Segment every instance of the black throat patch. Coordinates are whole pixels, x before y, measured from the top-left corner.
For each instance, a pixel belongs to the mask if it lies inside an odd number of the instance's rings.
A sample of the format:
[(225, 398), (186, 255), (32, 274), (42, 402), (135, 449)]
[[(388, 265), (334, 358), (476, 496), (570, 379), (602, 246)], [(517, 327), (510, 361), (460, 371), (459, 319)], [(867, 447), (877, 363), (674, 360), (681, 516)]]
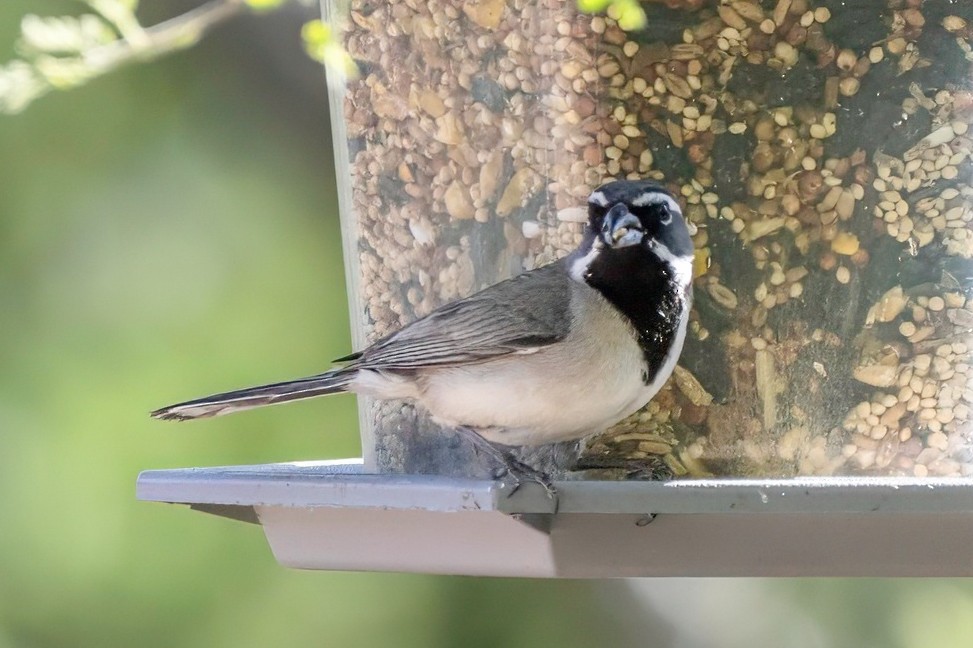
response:
[(616, 251), (610, 255), (604, 254), (598, 255), (590, 264), (584, 278), (589, 285), (597, 290), (629, 320), (637, 332), (638, 341), (649, 370), (642, 376), (646, 385), (652, 382), (675, 344), (681, 315), (691, 295), (679, 285), (671, 268), (654, 254), (638, 245), (628, 249)]

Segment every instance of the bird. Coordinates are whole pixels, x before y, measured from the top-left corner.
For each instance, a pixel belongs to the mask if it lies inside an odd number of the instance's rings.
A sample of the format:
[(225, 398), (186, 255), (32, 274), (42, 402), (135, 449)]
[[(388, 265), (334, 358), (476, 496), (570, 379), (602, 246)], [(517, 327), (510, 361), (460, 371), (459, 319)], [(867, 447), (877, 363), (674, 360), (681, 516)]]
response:
[(444, 305), (363, 349), (334, 361), (338, 366), (317, 375), (211, 395), (154, 410), (151, 417), (169, 420), (196, 419), (341, 392), (352, 392), (380, 399), (401, 399), (419, 404), (440, 425), (457, 430), (478, 449), (488, 453), (500, 463), (498, 473), (539, 482), (551, 492), (550, 477), (514, 458), (514, 446), (535, 446), (580, 439), (602, 431), (647, 405), (671, 375), (681, 354), (691, 313), (694, 250), (689, 230), (676, 197), (657, 181), (645, 180), (613, 180), (592, 191), (587, 199), (588, 220), (579, 246), (567, 256)]

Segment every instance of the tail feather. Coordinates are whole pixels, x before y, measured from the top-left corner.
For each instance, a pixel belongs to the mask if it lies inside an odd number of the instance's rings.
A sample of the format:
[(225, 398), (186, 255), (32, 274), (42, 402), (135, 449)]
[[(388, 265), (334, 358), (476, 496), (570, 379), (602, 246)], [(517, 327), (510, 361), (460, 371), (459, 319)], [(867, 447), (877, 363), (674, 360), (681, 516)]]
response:
[(216, 416), (268, 405), (276, 404), (346, 391), (356, 372), (352, 370), (338, 369), (337, 370), (305, 378), (253, 387), (221, 393), (168, 406), (150, 413), (153, 418), (165, 420), (186, 420)]

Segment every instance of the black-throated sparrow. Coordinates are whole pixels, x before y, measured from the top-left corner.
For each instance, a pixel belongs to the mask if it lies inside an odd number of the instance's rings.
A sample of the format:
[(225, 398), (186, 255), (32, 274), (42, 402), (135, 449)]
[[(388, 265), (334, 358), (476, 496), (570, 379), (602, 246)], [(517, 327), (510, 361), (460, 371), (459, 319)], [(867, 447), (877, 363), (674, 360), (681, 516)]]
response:
[(589, 221), (581, 245), (569, 256), (445, 305), (357, 353), (337, 360), (344, 365), (315, 376), (217, 394), (153, 411), (155, 418), (184, 420), (219, 415), (256, 407), (345, 391), (386, 399), (407, 399), (420, 404), (439, 423), (465, 431), (474, 443), (494, 453), (510, 471), (540, 478), (495, 445), (537, 445), (575, 439), (604, 430), (644, 406), (660, 389), (673, 371), (683, 346), (690, 312), (693, 250), (691, 238), (677, 200), (659, 184), (651, 181), (617, 181), (603, 185), (588, 197)]

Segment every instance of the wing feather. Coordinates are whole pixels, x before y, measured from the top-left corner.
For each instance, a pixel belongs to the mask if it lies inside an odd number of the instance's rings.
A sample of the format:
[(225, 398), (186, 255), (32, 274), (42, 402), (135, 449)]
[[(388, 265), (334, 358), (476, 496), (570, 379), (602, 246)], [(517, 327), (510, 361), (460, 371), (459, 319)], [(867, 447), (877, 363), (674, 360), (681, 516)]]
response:
[(386, 370), (410, 370), (428, 367), (480, 362), (503, 355), (528, 352), (561, 340), (567, 335), (570, 323), (570, 278), (561, 263), (555, 263), (501, 282), (469, 297), (448, 304), (379, 341), (358, 354), (347, 356), (356, 368)]

